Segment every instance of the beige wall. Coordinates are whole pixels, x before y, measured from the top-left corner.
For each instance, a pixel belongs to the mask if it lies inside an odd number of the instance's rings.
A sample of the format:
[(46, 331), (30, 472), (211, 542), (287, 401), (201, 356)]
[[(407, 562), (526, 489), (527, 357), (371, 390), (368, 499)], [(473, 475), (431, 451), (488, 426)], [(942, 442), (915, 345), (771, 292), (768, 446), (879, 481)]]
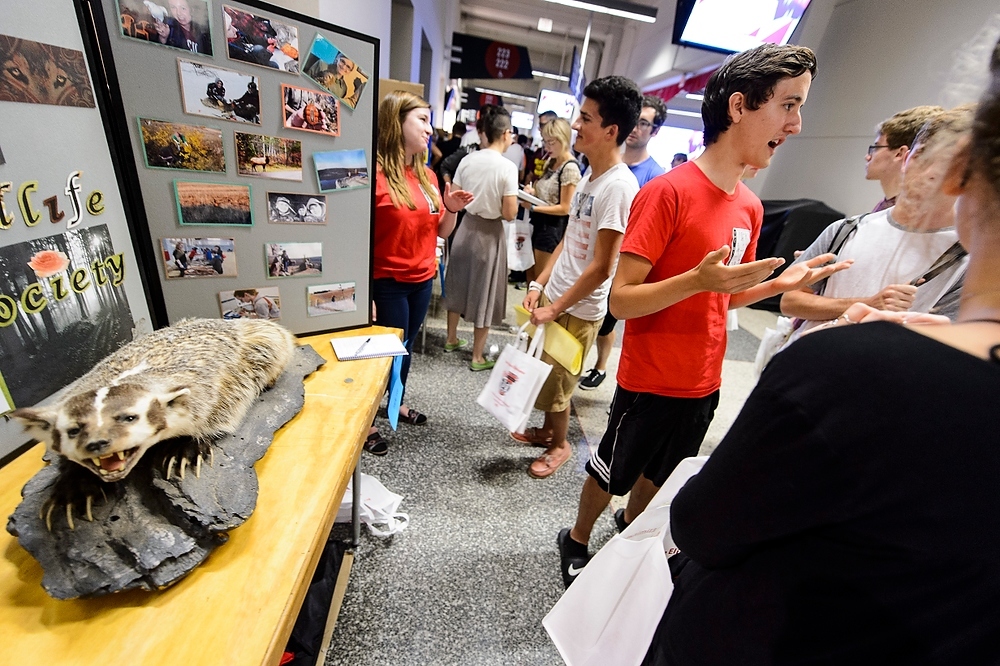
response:
[(970, 93), (956, 93), (949, 85), (954, 57), (985, 25), (999, 21), (1000, 7), (995, 0), (963, 0), (954, 3), (935, 0), (842, 0), (836, 4), (817, 52), (819, 73), (803, 111), (803, 132), (780, 147), (771, 165), (757, 180), (749, 183), (765, 199), (815, 198), (849, 215), (870, 210), (883, 195), (877, 182), (864, 181), (864, 159), (867, 146), (873, 142), (875, 125), (897, 111), (921, 104), (955, 105)]

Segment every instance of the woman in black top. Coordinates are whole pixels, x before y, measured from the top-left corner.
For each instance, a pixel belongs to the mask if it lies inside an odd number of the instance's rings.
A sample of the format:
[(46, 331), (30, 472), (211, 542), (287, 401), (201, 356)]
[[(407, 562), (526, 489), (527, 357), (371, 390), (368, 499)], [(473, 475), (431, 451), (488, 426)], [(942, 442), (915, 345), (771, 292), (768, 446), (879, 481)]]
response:
[(960, 138), (958, 155), (941, 170), (946, 189), (958, 195), (957, 231), (971, 258), (956, 324), (908, 326), (925, 315), (880, 312), (860, 303), (848, 309), (837, 328), (805, 336), (773, 359), (730, 431), (700, 472), (685, 485), (671, 505), (671, 528), (682, 554), (670, 560), (676, 586), (646, 657), (645, 664), (881, 664), (1000, 664), (1000, 492), (1000, 412), (994, 403), (1000, 391), (1000, 43), (991, 61), (992, 82), (978, 109), (972, 135)]
[(547, 162), (544, 174), (533, 185), (525, 185), (524, 191), (546, 201), (548, 205), (530, 205), (521, 201), (522, 206), (529, 208), (532, 227), (532, 246), (535, 264), (526, 271), (528, 280), (534, 280), (544, 269), (565, 233), (571, 203), (576, 187), (582, 176), (579, 163), (574, 159), (570, 150), (571, 130), (568, 122), (559, 117), (543, 125), (541, 132), (546, 149), (553, 157)]

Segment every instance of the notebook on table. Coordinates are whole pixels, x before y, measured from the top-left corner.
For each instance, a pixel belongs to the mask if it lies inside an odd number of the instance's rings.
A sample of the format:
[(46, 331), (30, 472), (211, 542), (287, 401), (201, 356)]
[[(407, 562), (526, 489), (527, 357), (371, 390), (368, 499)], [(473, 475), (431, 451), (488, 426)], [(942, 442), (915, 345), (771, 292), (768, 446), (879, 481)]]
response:
[(331, 344), (339, 361), (358, 360), (394, 356), (408, 355), (407, 351), (398, 337), (392, 333), (367, 336), (356, 336), (331, 339)]

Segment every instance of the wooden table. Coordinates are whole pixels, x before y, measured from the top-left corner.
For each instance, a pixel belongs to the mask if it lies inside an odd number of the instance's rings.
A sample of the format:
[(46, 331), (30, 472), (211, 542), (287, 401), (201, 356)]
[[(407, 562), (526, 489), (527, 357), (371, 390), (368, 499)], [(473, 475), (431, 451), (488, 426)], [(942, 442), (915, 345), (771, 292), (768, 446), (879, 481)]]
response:
[[(392, 332), (396, 329), (372, 328), (301, 338), (329, 362), (305, 381), (306, 395), (303, 410), (278, 432), (268, 452), (256, 466), (261, 486), (256, 510), (245, 524), (229, 533), (231, 538), (182, 581), (161, 592), (132, 591), (88, 600), (55, 601), (41, 587), (42, 569), (5, 529), (0, 536), (0, 663), (60, 666), (75, 664), (169, 666), (278, 664), (346, 487), (359, 458), (361, 446), (387, 384), (391, 358), (338, 363), (329, 342), (332, 337)], [(21, 487), (41, 466), (42, 446), (37, 446), (0, 470), (0, 520), (11, 514), (20, 501)]]

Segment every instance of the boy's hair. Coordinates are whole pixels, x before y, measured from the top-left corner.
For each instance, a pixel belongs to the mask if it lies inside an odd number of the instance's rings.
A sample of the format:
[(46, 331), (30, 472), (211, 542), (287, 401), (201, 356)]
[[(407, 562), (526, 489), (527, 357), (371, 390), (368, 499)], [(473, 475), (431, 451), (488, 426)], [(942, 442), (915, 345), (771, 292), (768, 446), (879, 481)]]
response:
[(584, 88), (583, 95), (596, 103), (602, 120), (602, 127), (617, 125), (616, 143), (620, 146), (635, 127), (641, 112), (643, 97), (637, 86), (632, 80), (619, 76), (607, 76), (592, 81)]
[(782, 46), (766, 43), (752, 49), (730, 56), (718, 70), (712, 74), (707, 84), (702, 105), (702, 115), (704, 126), (704, 142), (706, 146), (711, 145), (731, 126), (732, 120), (729, 116), (729, 101), (732, 94), (739, 92), (744, 94), (746, 107), (751, 110), (758, 110), (772, 97), (775, 87), (780, 80), (797, 77), (808, 72), (815, 79), (817, 68), (815, 54), (809, 48), (791, 45)]
[(881, 134), (891, 150), (895, 150), (903, 146), (912, 147), (918, 132), (931, 118), (945, 111), (944, 107), (925, 105), (911, 108), (897, 113), (880, 123), (876, 127), (876, 134)]
[(551, 110), (547, 110), (539, 114), (539, 119), (545, 118), (554, 119), (558, 117), (558, 116), (555, 112)]
[(653, 121), (653, 130), (657, 129), (665, 123), (668, 110), (666, 105), (662, 99), (658, 97), (650, 95), (645, 95), (642, 101), (642, 108), (649, 107), (654, 109), (655, 113)]
[(464, 136), (467, 131), (467, 127), (465, 123), (460, 121), (458, 121), (453, 125), (452, 134), (456, 136)]
[(501, 106), (491, 105), (485, 105), (480, 111), (481, 130), (485, 136), (488, 143), (492, 144), (500, 139), (505, 132), (512, 129), (510, 114), (508, 110)]

